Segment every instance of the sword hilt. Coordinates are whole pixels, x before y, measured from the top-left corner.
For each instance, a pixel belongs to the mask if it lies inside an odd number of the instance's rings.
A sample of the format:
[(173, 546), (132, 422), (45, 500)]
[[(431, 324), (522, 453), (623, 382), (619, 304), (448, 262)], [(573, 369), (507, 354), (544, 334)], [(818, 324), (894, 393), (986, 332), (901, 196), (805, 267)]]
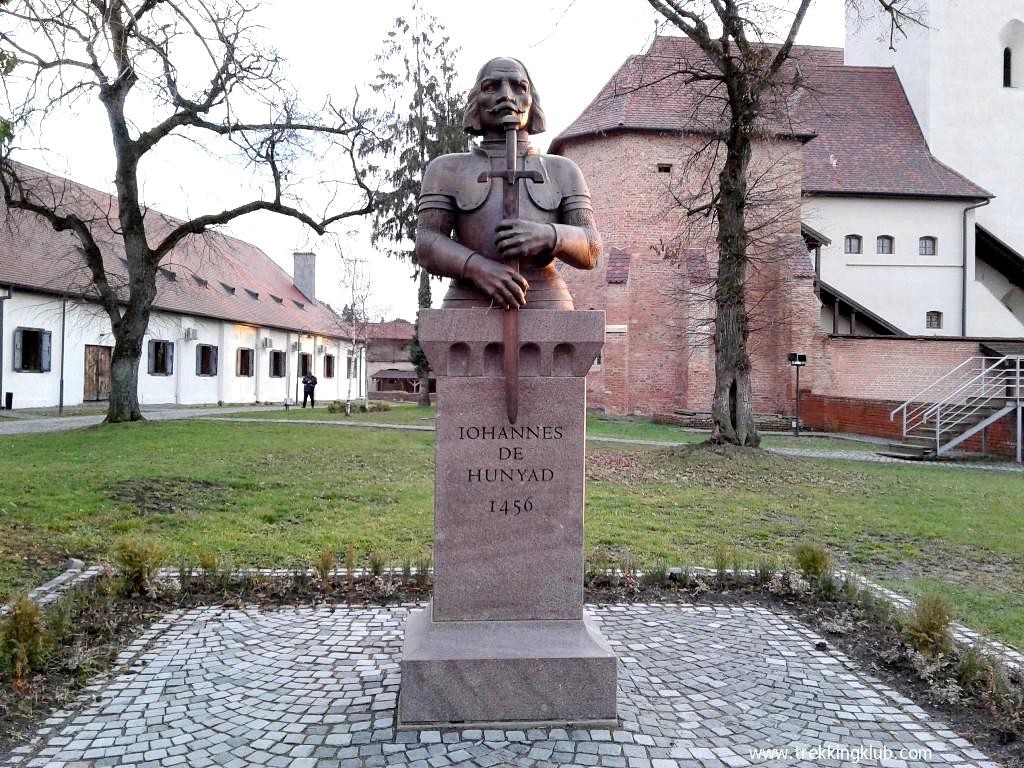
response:
[(514, 171), (506, 170), (501, 171), (486, 171), (481, 173), (478, 177), (478, 183), (485, 183), (495, 179), (501, 179), (508, 184), (513, 185), (518, 181), (524, 179), (532, 181), (538, 184), (544, 183), (544, 179), (543, 175), (540, 171), (532, 170), (518, 170)]

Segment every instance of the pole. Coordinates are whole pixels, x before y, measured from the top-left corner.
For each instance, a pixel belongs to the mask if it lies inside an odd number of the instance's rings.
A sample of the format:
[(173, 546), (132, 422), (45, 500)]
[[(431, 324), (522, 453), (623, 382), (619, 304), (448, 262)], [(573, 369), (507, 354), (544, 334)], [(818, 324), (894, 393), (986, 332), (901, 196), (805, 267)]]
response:
[(796, 368), (796, 416), (794, 428), (794, 433), (797, 438), (800, 434), (800, 367), (799, 364)]
[(11, 297), (11, 290), (8, 288), (0, 293), (0, 410), (3, 410), (5, 406), (5, 401), (3, 389), (3, 376), (4, 368), (3, 345), (4, 329), (5, 301)]
[(1017, 422), (1016, 449), (1016, 463), (1022, 464), (1022, 445), (1024, 445), (1024, 406), (1024, 402), (1021, 398), (1022, 394), (1021, 389), (1021, 358), (1017, 356), (1016, 363), (1016, 385), (1015, 390), (1017, 410), (1016, 408)]
[(59, 398), (58, 415), (63, 416), (64, 411), (64, 390), (65, 384), (64, 375), (66, 336), (66, 306), (67, 300), (65, 297), (62, 301), (61, 328), (61, 343), (59, 381)]

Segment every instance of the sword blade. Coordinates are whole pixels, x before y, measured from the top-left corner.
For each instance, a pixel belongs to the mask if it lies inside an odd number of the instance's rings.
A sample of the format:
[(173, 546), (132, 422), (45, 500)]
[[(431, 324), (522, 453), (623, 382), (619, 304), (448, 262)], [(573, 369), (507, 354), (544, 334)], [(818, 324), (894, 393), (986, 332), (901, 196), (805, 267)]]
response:
[[(519, 343), (518, 308), (513, 307), (504, 309), (503, 320), (503, 356), (505, 380), (505, 394), (507, 418), (510, 424), (515, 424), (518, 417), (519, 395)], [(517, 138), (518, 118), (507, 119), (505, 130), (506, 166), (507, 174), (503, 182), (503, 217), (507, 219), (515, 219), (519, 217), (518, 181), (516, 177), (517, 165)], [(518, 272), (521, 266), (516, 259), (510, 265)]]

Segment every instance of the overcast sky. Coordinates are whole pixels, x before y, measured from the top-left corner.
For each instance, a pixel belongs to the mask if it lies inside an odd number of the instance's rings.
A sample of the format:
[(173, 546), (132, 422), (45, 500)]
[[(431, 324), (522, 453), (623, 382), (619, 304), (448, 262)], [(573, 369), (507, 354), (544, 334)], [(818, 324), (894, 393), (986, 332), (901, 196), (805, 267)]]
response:
[[(627, 56), (645, 51), (653, 36), (657, 19), (646, 0), (519, 0), (503, 3), (474, 0), (424, 0), (425, 6), (446, 27), (454, 45), (460, 47), (461, 86), (468, 88), (479, 66), (492, 56), (516, 56), (527, 65), (543, 100), (549, 131), (533, 141), (542, 149), (584, 109)], [(287, 60), (287, 74), (305, 102), (316, 105), (329, 93), (345, 104), (357, 87), (365, 93), (376, 71), (373, 59), (395, 16), (408, 13), (409, 0), (362, 2), (331, 0), (261, 0), (260, 15), (267, 39)], [(172, 215), (182, 216), (221, 209), (238, 187), (231, 170), (210, 175), (210, 159), (199, 160), (196, 149), (179, 144), (148, 158), (144, 188), (145, 203)], [(49, 154), (21, 158), (107, 191), (112, 189), (113, 163), (104, 116), (96, 104), (62, 126), (47, 125)], [(336, 248), (289, 219), (259, 213), (234, 222), (228, 232), (257, 245), (290, 272), (293, 250), (315, 250), (318, 254), (317, 297), (340, 307), (346, 302), (340, 288)], [(416, 290), (409, 267), (372, 251), (367, 237), (356, 229), (342, 240), (345, 256), (365, 260), (372, 267), (373, 303), (390, 317), (415, 318)], [(843, 44), (842, 0), (815, 0), (798, 41), (805, 44), (839, 46)], [(181, 181), (181, 172), (192, 167), (203, 168)], [(440, 303), (441, 289), (434, 289), (435, 307)]]

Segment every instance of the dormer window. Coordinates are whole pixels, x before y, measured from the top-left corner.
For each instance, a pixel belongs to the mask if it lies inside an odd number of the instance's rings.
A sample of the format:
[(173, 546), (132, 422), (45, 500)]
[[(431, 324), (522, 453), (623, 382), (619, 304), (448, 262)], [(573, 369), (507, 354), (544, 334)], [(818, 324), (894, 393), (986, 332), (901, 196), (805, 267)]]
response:
[(844, 243), (844, 253), (849, 254), (862, 254), (862, 238), (858, 235), (846, 235)]
[(876, 253), (880, 255), (890, 255), (894, 253), (894, 240), (893, 236), (883, 235), (876, 238)]

